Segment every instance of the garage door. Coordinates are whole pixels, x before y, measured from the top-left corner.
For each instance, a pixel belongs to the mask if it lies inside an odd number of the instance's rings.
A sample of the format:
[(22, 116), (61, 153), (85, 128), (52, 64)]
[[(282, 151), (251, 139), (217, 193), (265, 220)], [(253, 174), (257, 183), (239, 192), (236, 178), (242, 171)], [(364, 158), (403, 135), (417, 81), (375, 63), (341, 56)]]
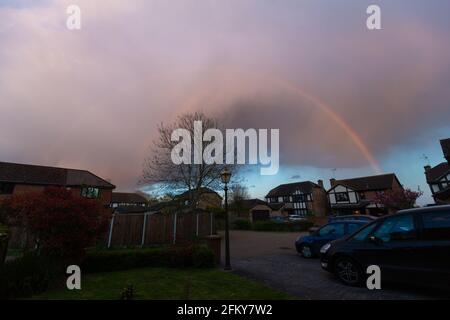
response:
[(255, 210), (253, 211), (252, 212), (252, 217), (253, 221), (257, 221), (268, 220), (270, 219), (270, 214), (269, 210)]

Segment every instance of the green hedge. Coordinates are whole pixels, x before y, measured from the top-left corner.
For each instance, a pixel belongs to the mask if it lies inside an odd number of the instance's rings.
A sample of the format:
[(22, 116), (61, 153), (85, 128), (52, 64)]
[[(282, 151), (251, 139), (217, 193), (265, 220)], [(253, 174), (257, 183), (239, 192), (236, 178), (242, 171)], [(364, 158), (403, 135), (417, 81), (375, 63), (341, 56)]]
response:
[(251, 230), (252, 228), (252, 224), (249, 220), (245, 219), (239, 219), (234, 221), (233, 226), (235, 230)]
[(82, 271), (88, 273), (116, 271), (136, 268), (153, 267), (167, 267), (184, 268), (188, 267), (201, 268), (209, 268), (214, 267), (215, 263), (214, 253), (208, 247), (196, 245), (197, 246), (179, 247), (138, 248), (136, 249), (109, 249), (88, 251), (87, 256), (81, 267)]
[(314, 226), (313, 222), (308, 220), (298, 221), (277, 222), (270, 220), (258, 221), (252, 222), (247, 219), (236, 219), (231, 225), (231, 229), (236, 230), (245, 230), (262, 231), (285, 232), (298, 232), (307, 231)]
[(49, 283), (61, 273), (61, 270), (55, 262), (47, 258), (29, 254), (24, 255), (24, 256), (11, 261), (6, 262), (3, 266), (0, 266), (0, 300), (5, 299), (10, 299), (28, 297), (47, 290)]

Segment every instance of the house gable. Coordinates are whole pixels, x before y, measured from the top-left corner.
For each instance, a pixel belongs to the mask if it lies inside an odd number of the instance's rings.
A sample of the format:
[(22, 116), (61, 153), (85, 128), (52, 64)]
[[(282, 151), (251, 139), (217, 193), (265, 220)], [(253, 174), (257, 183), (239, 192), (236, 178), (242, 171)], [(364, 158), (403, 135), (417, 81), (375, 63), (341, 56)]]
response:
[(359, 203), (360, 199), (359, 198), (358, 192), (352, 188), (347, 186), (343, 184), (338, 184), (331, 188), (328, 192), (328, 197), (331, 205), (342, 204), (355, 204)]

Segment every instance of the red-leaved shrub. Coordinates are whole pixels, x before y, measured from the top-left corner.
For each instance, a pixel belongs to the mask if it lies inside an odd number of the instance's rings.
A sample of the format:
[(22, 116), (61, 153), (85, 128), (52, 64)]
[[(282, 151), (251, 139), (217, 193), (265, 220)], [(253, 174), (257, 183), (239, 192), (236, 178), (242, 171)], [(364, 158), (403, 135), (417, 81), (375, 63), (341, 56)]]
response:
[(21, 226), (24, 230), (32, 235), (36, 246), (41, 254), (58, 257), (68, 260), (79, 261), (84, 255), (85, 248), (94, 244), (107, 230), (110, 217), (110, 213), (98, 200), (83, 198), (64, 188), (49, 187), (40, 192), (36, 192), (17, 195), (12, 196), (6, 203), (10, 223)]

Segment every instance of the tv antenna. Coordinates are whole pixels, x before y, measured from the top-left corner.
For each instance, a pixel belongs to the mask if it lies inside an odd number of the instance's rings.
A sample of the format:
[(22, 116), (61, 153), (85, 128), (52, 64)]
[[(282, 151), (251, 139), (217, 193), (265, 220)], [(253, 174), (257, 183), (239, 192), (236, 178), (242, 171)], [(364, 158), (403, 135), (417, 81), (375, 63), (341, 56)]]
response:
[(429, 157), (425, 154), (422, 154), (422, 159), (427, 163), (425, 164), (430, 165)]

